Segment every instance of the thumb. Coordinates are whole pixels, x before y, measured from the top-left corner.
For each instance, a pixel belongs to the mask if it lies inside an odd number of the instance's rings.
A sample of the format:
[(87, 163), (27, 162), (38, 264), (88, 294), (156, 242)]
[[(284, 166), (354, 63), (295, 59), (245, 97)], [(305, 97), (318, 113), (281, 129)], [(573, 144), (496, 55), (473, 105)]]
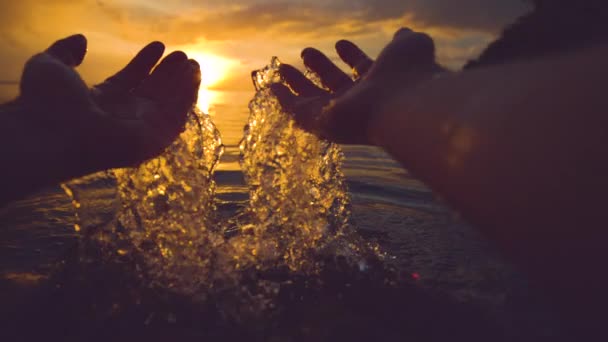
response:
[(57, 41), (50, 46), (45, 52), (70, 67), (75, 67), (81, 64), (87, 52), (87, 41), (85, 36), (81, 34), (77, 34)]
[(24, 100), (43, 105), (53, 105), (70, 104), (70, 106), (89, 106), (88, 87), (73, 68), (81, 63), (86, 53), (86, 38), (81, 35), (75, 35), (55, 42), (44, 52), (36, 55), (29, 59), (24, 68), (20, 85), (21, 91), (20, 97)]

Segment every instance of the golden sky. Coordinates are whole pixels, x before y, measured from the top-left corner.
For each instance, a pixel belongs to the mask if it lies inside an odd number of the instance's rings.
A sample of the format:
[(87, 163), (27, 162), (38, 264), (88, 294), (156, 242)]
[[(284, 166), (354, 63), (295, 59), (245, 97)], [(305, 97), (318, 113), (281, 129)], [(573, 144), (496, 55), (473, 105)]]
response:
[(263, 67), (274, 54), (287, 62), (297, 64), (302, 47), (313, 46), (330, 53), (330, 57), (337, 58), (332, 48), (335, 41), (342, 38), (351, 39), (374, 57), (390, 39), (394, 31), (403, 25), (430, 32), (436, 38), (439, 59), (442, 63), (455, 68), (477, 54), (504, 26), (526, 10), (526, 4), (520, 0), (312, 0), (305, 1), (289, 0), (173, 0), (0, 0), (0, 99), (6, 99), (14, 90), (24, 62), (29, 56), (44, 49), (56, 39), (75, 33), (84, 33), (89, 39), (89, 50), (87, 58), (79, 70), (88, 83), (95, 84), (122, 67), (140, 48), (150, 41), (159, 40), (166, 43), (168, 50), (182, 49), (202, 63), (204, 84), (207, 88), (222, 90), (251, 90), (249, 71)]

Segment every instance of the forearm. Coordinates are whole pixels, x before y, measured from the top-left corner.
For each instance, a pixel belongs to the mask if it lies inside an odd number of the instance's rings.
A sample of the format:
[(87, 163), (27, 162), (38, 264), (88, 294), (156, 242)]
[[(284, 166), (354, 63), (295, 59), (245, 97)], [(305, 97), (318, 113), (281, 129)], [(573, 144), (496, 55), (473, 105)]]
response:
[(608, 100), (604, 93), (603, 85), (608, 76), (607, 48), (598, 48), (569, 56), (541, 61), (501, 66), (447, 76), (438, 80), (429, 81), (386, 105), (372, 128), (372, 137), (472, 222), (503, 247), (513, 257), (542, 264), (546, 259), (561, 255), (563, 248), (579, 250), (605, 238), (603, 223), (608, 219), (602, 200), (608, 190), (608, 155)]

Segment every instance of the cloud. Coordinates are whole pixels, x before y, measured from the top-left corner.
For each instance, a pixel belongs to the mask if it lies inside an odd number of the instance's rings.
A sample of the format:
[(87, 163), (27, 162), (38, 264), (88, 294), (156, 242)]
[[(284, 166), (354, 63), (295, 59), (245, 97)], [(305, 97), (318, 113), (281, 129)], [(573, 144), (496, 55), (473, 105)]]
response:
[(217, 0), (198, 2), (179, 0), (169, 2), (157, 0), (57, 0), (45, 2), (34, 0), (3, 2), (0, 14), (0, 42), (15, 46), (28, 46), (28, 40), (36, 36), (40, 39), (53, 35), (66, 34), (76, 31), (85, 32), (104, 32), (125, 40), (138, 42), (153, 39), (159, 39), (175, 45), (193, 43), (200, 39), (211, 40), (237, 40), (259, 38), (283, 40), (303, 38), (310, 39), (338, 35), (345, 37), (359, 37), (376, 33), (381, 25), (397, 22), (396, 26), (410, 26), (421, 29), (443, 28), (470, 31), (495, 32), (526, 10), (523, 1), (487, 0), (315, 0), (235, 0), (228, 3)]
[(510, 23), (518, 17), (530, 10), (529, 4), (524, 0), (461, 0), (457, 1), (435, 0), (410, 0), (407, 11), (417, 20), (429, 26), (449, 27), (480, 31), (499, 32), (506, 24)]
[(437, 27), (490, 32), (498, 32), (503, 26), (526, 11), (526, 6), (523, 1), (487, 0), (389, 0), (277, 1), (236, 0), (227, 5), (220, 5), (224, 2), (213, 1), (198, 5), (185, 6), (182, 0), (180, 6), (152, 6), (150, 2), (131, 1), (127, 4), (107, 0), (97, 2), (99, 9), (120, 25), (138, 26), (139, 30), (122, 30), (123, 34), (132, 35), (136, 32), (157, 34), (176, 43), (188, 43), (202, 37), (208, 40), (228, 40), (259, 36), (267, 36), (281, 34), (295, 36), (317, 37), (338, 32), (345, 36), (359, 36), (371, 33), (380, 22), (399, 20), (405, 25), (427, 28)]
[(17, 79), (25, 58), (43, 49), (56, 39), (79, 32), (89, 36), (89, 56), (80, 70), (92, 82), (97, 82), (126, 62), (140, 47), (152, 40), (163, 40), (170, 48), (188, 46), (239, 61), (241, 68), (234, 71), (243, 72), (267, 62), (270, 56), (279, 55), (289, 62), (297, 61), (301, 48), (312, 45), (326, 51), (333, 51), (333, 43), (340, 38), (352, 39), (373, 56), (386, 44), (396, 29), (402, 26), (428, 31), (436, 38), (440, 58), (447, 64), (457, 66), (473, 56), (494, 37), (501, 27), (525, 10), (525, 4), (517, 0), (315, 0), (234, 0), (229, 2), (221, 0), (194, 1), (188, 0), (56, 0), (50, 1), (20, 0), (16, 1), (3, 1), (0, 5), (0, 63), (3, 67), (2, 79)]

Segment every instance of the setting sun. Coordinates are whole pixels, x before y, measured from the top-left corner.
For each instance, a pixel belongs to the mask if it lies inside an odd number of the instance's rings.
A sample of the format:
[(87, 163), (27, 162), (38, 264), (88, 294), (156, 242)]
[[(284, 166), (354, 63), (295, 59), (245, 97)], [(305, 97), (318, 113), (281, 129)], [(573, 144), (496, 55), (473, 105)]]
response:
[(201, 86), (205, 88), (212, 88), (228, 76), (231, 66), (235, 63), (228, 59), (218, 56), (206, 53), (194, 52), (187, 52), (189, 57), (196, 60), (201, 66), (202, 79)]
[(232, 67), (236, 64), (234, 61), (213, 54), (198, 52), (192, 52), (187, 49), (184, 49), (190, 58), (195, 59), (200, 64), (202, 77), (198, 100), (198, 106), (203, 112), (208, 113), (211, 105), (213, 104), (213, 93), (212, 89), (218, 86), (218, 84), (228, 76)]

